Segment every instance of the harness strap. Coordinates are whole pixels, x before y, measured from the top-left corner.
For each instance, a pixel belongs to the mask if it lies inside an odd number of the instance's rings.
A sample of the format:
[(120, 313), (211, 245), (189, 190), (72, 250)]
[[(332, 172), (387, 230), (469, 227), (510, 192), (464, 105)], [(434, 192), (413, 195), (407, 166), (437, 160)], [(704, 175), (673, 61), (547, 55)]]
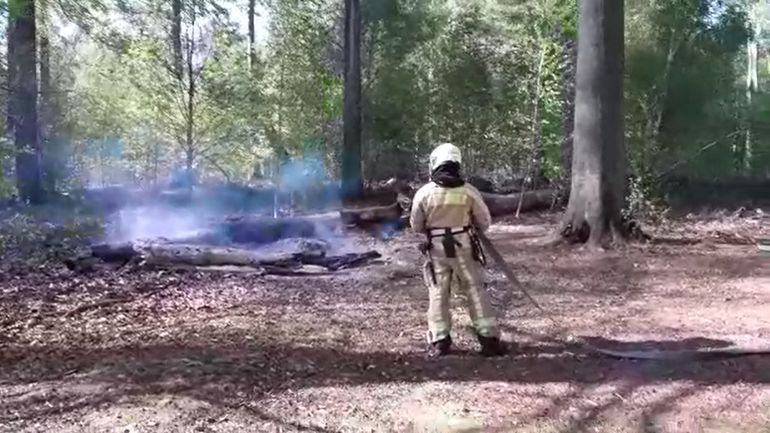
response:
[(448, 230), (453, 235), (455, 235), (469, 232), (471, 228), (468, 225), (463, 227), (436, 227), (430, 228), (426, 230), (426, 234), (430, 240), (431, 239), (438, 237), (446, 236)]
[(465, 227), (459, 228), (446, 227), (444, 228), (430, 228), (426, 230), (427, 242), (430, 243), (434, 238), (441, 237), (442, 239), (442, 244), (447, 258), (457, 258), (456, 246), (463, 246), (459, 241), (457, 241), (454, 235), (458, 234), (467, 233), (470, 229), (469, 225)]

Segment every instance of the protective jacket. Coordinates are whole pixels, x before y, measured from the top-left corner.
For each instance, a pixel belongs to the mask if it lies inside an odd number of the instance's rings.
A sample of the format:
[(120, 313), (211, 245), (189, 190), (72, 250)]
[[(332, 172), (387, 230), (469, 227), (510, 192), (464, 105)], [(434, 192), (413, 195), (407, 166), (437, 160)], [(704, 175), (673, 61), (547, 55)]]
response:
[(414, 198), (410, 220), (412, 229), (426, 235), (426, 243), (422, 249), (427, 256), (423, 271), (424, 280), (429, 289), (428, 340), (433, 344), (449, 341), (452, 324), (450, 305), (450, 289), (453, 281), (458, 281), (460, 290), (466, 295), (468, 310), (474, 327), (479, 338), (497, 338), (498, 332), (495, 316), (483, 288), (482, 270), (479, 258), (480, 250), (474, 242), (470, 228), (472, 224), (475, 230), (486, 231), (491, 223), (491, 216), (478, 190), (469, 184), (458, 182), (461, 186), (443, 187), (436, 182), (430, 182), (418, 190)]
[(442, 187), (434, 182), (430, 182), (419, 189), (415, 195), (413, 200), (410, 224), (414, 231), (422, 233), (438, 229), (451, 228), (455, 230), (460, 230), (472, 224), (480, 231), (486, 231), (492, 222), (489, 210), (483, 200), (479, 191), (471, 185), (466, 183), (462, 186), (451, 188)]

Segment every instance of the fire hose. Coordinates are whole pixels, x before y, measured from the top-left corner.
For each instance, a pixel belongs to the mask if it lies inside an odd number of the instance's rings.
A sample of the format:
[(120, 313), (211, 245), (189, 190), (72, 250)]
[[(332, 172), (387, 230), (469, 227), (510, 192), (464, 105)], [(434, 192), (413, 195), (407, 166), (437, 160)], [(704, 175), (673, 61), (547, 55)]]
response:
[(770, 355), (770, 347), (747, 347), (733, 346), (717, 348), (707, 348), (676, 350), (614, 350), (596, 347), (581, 337), (572, 336), (559, 322), (554, 316), (539, 304), (518, 279), (502, 256), (487, 236), (479, 230), (474, 230), (474, 234), (478, 237), (485, 251), (492, 259), (514, 288), (523, 294), (532, 305), (539, 311), (558, 329), (563, 329), (556, 335), (564, 335), (567, 342), (577, 345), (591, 352), (615, 358), (628, 359), (681, 361), (694, 361), (754, 355)]

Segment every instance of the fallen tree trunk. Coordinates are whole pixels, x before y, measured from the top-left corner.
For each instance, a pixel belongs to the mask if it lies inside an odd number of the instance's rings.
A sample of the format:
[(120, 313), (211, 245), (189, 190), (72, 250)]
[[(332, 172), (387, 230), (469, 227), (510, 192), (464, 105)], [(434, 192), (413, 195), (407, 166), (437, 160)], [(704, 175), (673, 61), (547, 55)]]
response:
[(400, 204), (398, 202), (385, 206), (376, 206), (360, 208), (349, 208), (340, 210), (340, 217), (345, 224), (362, 225), (387, 221), (397, 221), (403, 215), (403, 210)]
[(302, 253), (262, 253), (244, 249), (194, 245), (180, 245), (152, 244), (142, 248), (142, 256), (146, 264), (153, 265), (165, 265), (182, 264), (196, 266), (223, 266), (227, 265), (242, 266), (248, 266), (258, 268), (264, 266), (281, 266), (288, 267), (300, 265)]
[(323, 214), (314, 216), (281, 218), (259, 217), (242, 217), (232, 218), (219, 225), (219, 229), (232, 243), (249, 244), (266, 244), (288, 238), (306, 238), (319, 237), (319, 231), (334, 230), (340, 223), (340, 217), (334, 214)]
[(126, 262), (132, 259), (138, 255), (139, 251), (135, 248), (133, 243), (127, 242), (128, 243), (110, 244), (103, 244), (93, 245), (91, 248), (92, 256), (100, 259), (106, 262)]
[(498, 216), (511, 215), (515, 213), (521, 199), (521, 211), (523, 212), (549, 208), (552, 204), (555, 190), (551, 189), (537, 190), (520, 193), (502, 194), (482, 193), (482, 197), (485, 203), (488, 207), (492, 216)]
[(304, 265), (321, 266), (331, 271), (362, 265), (373, 259), (380, 257), (379, 252), (373, 251), (326, 257), (326, 248), (321, 248), (319, 242), (297, 242), (296, 248), (276, 248), (272, 251), (264, 251), (203, 245), (168, 244), (160, 243), (141, 245), (100, 245), (92, 247), (92, 255), (106, 262), (126, 262), (132, 260), (141, 260), (144, 264), (163, 267), (170, 266), (215, 267), (229, 266), (249, 267), (261, 270), (265, 273), (280, 274), (288, 274), (290, 270), (300, 268)]
[(381, 257), (379, 253), (375, 251), (370, 251), (362, 253), (351, 253), (339, 256), (314, 258), (308, 257), (302, 263), (324, 267), (332, 271), (355, 267), (366, 263), (371, 260)]
[[(541, 209), (547, 209), (552, 205), (555, 189), (546, 189), (517, 193), (508, 194), (480, 193), (491, 214), (496, 217), (500, 216), (511, 215), (515, 213), (521, 200), (521, 211), (524, 212)], [(408, 225), (408, 215), (411, 209), (411, 196), (399, 194), (397, 202), (386, 206), (379, 206), (356, 209), (344, 209), (340, 212), (343, 222), (360, 226), (390, 222), (397, 222), (402, 226)]]
[(223, 266), (227, 265), (259, 267), (263, 265), (286, 266), (300, 264), (303, 258), (323, 258), (327, 250), (318, 244), (309, 242), (305, 243), (297, 242), (294, 246), (282, 245), (282, 250), (263, 251), (207, 245), (175, 244), (165, 243), (132, 244), (128, 243), (96, 245), (92, 247), (91, 255), (106, 262), (124, 262), (138, 258), (143, 259), (146, 263), (155, 265), (172, 264), (182, 264), (194, 266)]

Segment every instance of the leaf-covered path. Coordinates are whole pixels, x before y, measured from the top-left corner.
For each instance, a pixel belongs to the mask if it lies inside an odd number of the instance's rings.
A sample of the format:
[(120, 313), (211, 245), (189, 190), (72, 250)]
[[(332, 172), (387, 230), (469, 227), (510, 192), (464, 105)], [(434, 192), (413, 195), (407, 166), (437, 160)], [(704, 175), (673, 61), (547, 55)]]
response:
[[(310, 277), (258, 277), (240, 274), (139, 272), (103, 272), (77, 276), (64, 269), (45, 269), (34, 275), (2, 275), (0, 284), (0, 432), (407, 432), (416, 431), (555, 432), (588, 431), (637, 432), (758, 432), (770, 429), (770, 358), (752, 357), (688, 364), (625, 361), (601, 358), (553, 338), (554, 326), (508, 287), (499, 271), (487, 272), (488, 289), (503, 317), (505, 337), (520, 343), (516, 354), (492, 361), (478, 357), (461, 299), (455, 299), (455, 335), (460, 353), (441, 360), (424, 359), (424, 314), (428, 299), (419, 277), (419, 258), (412, 235), (371, 245), (384, 254), (383, 263), (330, 276)], [(758, 255), (754, 245), (735, 242), (745, 235), (760, 236), (761, 223), (743, 221), (688, 223), (689, 236), (707, 237), (708, 241), (692, 245), (660, 244), (633, 246), (604, 254), (542, 246), (553, 222), (535, 219), (493, 226), (491, 236), (538, 300), (577, 335), (593, 338), (598, 345), (676, 348), (725, 345), (734, 342), (757, 344), (770, 341), (770, 258)]]

